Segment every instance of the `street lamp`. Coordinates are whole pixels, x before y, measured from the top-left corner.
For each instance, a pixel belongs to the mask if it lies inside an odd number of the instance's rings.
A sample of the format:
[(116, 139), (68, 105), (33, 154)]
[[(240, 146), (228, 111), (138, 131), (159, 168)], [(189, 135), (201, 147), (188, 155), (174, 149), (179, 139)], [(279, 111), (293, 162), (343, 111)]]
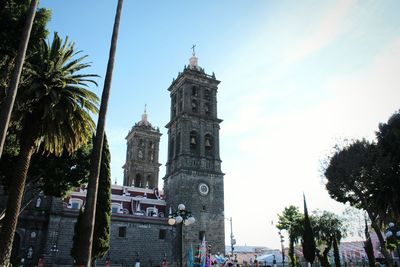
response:
[(234, 246), (236, 243), (236, 239), (234, 238), (232, 224), (232, 217), (228, 218), (225, 218), (225, 219), (230, 221), (230, 228), (231, 232), (230, 234), (231, 250), (231, 254), (233, 258), (234, 255)]
[(179, 264), (178, 266), (182, 267), (183, 265), (183, 225), (187, 226), (192, 224), (195, 222), (195, 218), (192, 215), (190, 211), (185, 210), (185, 206), (184, 204), (180, 204), (178, 205), (178, 209), (177, 211), (173, 213), (170, 211), (168, 222), (169, 225), (178, 225), (179, 227)]
[(393, 248), (393, 249), (396, 248), (399, 259), (400, 257), (400, 226), (395, 224), (392, 222), (391, 221), (388, 225), (388, 227), (385, 234), (387, 244)]
[(281, 246), (282, 254), (282, 266), (284, 267), (285, 265), (285, 261), (284, 257), (285, 259), (284, 244), (284, 237), (281, 232), (280, 230), (278, 233), (280, 237)]

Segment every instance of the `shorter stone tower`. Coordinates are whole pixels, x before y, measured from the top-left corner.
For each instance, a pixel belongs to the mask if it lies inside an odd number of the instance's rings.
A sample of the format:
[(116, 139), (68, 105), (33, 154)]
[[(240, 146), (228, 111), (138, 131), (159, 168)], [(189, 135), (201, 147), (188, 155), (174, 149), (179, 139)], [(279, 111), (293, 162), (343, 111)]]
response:
[(160, 163), (158, 162), (159, 158), (159, 143), (161, 134), (158, 128), (153, 127), (147, 118), (146, 107), (141, 119), (142, 120), (135, 124), (129, 132), (126, 138), (127, 142), (127, 147), (126, 162), (123, 167), (124, 171), (124, 180), (123, 184), (126, 186), (133, 186), (143, 188), (154, 188), (158, 187), (158, 179)]

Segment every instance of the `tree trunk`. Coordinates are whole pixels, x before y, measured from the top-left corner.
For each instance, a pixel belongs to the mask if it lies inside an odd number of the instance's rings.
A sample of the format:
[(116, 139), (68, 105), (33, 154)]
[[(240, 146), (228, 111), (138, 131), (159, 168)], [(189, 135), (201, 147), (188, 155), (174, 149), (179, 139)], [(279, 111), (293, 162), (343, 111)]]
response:
[(16, 229), (25, 187), (26, 178), (32, 154), (35, 150), (34, 139), (31, 134), (28, 138), (21, 137), (21, 145), (20, 153), (18, 156), (15, 168), (14, 177), (12, 177), (9, 189), (6, 210), (5, 216), (3, 220), (3, 223), (0, 234), (0, 266), (8, 266), (11, 254), (14, 236)]
[(18, 50), (15, 66), (11, 79), (9, 87), (6, 93), (7, 94), (1, 108), (0, 119), (0, 159), (1, 157), (5, 141), (7, 130), (15, 100), (23, 65), (28, 44), (33, 23), (35, 17), (38, 0), (32, 0), (30, 7), (28, 11), (21, 39)]
[(289, 251), (288, 255), (289, 253), (290, 265), (291, 267), (295, 267), (296, 266), (296, 262), (294, 256), (294, 242), (293, 238), (288, 237), (290, 238), (289, 243)]
[(364, 245), (364, 249), (366, 253), (368, 260), (369, 266), (371, 267), (375, 267), (375, 258), (374, 253), (373, 246), (369, 232), (367, 221), (366, 217), (365, 219), (365, 230), (364, 230), (366, 242), (365, 240)]
[(387, 266), (392, 267), (393, 267), (393, 260), (390, 254), (387, 250), (386, 247), (386, 243), (384, 239), (380, 229), (377, 223), (376, 224), (376, 220), (372, 220), (374, 219), (370, 217), (372, 224), (371, 222), (371, 227), (373, 228), (377, 235), (378, 239), (380, 243), (381, 251), (385, 258), (387, 262)]
[[(320, 263), (320, 266), (325, 267), (326, 267), (324, 264), (324, 262), (323, 257), (319, 251), (317, 251), (316, 254), (317, 258)], [(316, 264), (317, 266), (317, 261)]]
[(373, 228), (377, 235), (380, 245), (382, 254), (384, 255), (385, 259), (386, 260), (389, 267), (393, 267), (393, 260), (391, 256), (387, 250), (386, 247), (385, 241), (382, 235), (380, 227), (378, 225), (376, 217), (373, 213), (373, 210), (368, 207), (370, 207), (367, 200), (365, 198), (361, 191), (357, 187), (353, 187), (353, 189), (360, 198), (361, 201), (364, 209), (367, 213), (371, 221), (371, 227)]
[(90, 175), (87, 190), (86, 202), (83, 219), (83, 247), (82, 254), (78, 257), (80, 262), (77, 263), (90, 267), (92, 244), (95, 214), (97, 198), (98, 182), (100, 167), (102, 149), (104, 136), (106, 117), (111, 86), (115, 57), (118, 35), (123, 0), (118, 0), (118, 4), (114, 24), (109, 57), (103, 91), (101, 101), (95, 139), (94, 141), (91, 162)]
[(321, 264), (324, 267), (330, 267), (329, 261), (328, 258), (328, 254), (331, 248), (331, 244), (329, 244), (324, 250), (322, 255)]
[(333, 243), (334, 256), (335, 266), (337, 267), (341, 267), (340, 257), (339, 248), (338, 240), (337, 240), (336, 236), (334, 236)]
[(375, 259), (374, 255), (372, 242), (370, 237), (368, 237), (366, 241), (364, 243), (364, 249), (366, 253), (368, 260), (369, 266), (371, 267), (375, 267)]

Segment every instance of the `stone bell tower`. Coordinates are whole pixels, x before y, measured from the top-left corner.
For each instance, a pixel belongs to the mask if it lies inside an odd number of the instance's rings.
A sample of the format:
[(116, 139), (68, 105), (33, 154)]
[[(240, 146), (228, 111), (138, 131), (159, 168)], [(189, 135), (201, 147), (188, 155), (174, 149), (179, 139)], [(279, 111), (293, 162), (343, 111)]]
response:
[(184, 255), (190, 243), (195, 247), (201, 240), (204, 235), (206, 240), (211, 247), (212, 253), (225, 253), (224, 222), (224, 186), (223, 179), (224, 175), (221, 170), (221, 162), (219, 150), (219, 124), (223, 121), (217, 118), (217, 93), (219, 81), (215, 78), (215, 74), (207, 75), (204, 70), (198, 66), (198, 61), (193, 48), (193, 53), (190, 62), (172, 83), (169, 88), (171, 101), (170, 122), (165, 126), (168, 130), (168, 159), (166, 165), (166, 175), (164, 179), (164, 189), (168, 205), (174, 211), (180, 203), (186, 205), (186, 210), (191, 211), (196, 220), (194, 224), (183, 227), (184, 235), (183, 249)]
[(159, 143), (161, 135), (160, 131), (151, 125), (147, 118), (146, 107), (141, 119), (142, 120), (135, 124), (129, 132), (126, 138), (127, 144), (126, 162), (123, 167), (124, 171), (124, 179), (123, 184), (126, 186), (133, 186), (143, 188), (147, 187), (150, 188), (154, 188), (158, 187), (159, 166), (162, 165), (158, 163), (159, 157)]

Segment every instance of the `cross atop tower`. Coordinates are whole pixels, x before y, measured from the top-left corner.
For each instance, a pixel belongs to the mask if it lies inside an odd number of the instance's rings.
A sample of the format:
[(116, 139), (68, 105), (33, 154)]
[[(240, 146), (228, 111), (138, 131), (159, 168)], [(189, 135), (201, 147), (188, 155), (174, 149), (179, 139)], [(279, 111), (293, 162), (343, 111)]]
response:
[(198, 69), (198, 59), (195, 54), (195, 49), (196, 45), (194, 43), (191, 48), (192, 50), (192, 56), (189, 60), (191, 70), (192, 69)]
[(195, 49), (196, 45), (194, 43), (191, 48), (192, 50), (192, 55), (195, 56)]

